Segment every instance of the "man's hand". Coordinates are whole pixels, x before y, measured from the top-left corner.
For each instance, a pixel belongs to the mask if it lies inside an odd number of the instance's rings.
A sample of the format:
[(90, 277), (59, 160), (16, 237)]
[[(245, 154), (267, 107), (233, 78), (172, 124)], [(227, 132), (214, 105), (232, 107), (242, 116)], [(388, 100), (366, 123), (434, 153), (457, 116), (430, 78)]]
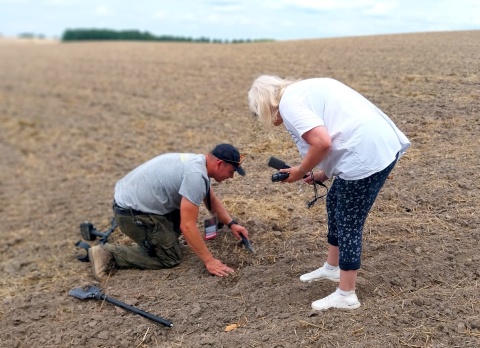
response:
[(240, 234), (242, 234), (245, 238), (249, 239), (248, 232), (248, 230), (244, 227), (238, 224), (232, 224), (230, 228), (233, 234), (237, 240), (241, 240), (241, 238)]
[(227, 276), (232, 273), (234, 273), (234, 270), (221, 262), (220, 260), (213, 258), (205, 263), (205, 265), (208, 271), (212, 274), (220, 277)]

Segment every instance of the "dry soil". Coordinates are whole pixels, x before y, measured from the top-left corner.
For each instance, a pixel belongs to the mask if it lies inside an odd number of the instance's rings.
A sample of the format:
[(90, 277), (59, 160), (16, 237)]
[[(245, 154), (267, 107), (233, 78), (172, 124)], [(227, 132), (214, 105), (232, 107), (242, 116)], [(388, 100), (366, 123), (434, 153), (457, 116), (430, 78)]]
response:
[[(480, 111), (480, 30), (226, 45), (216, 44), (119, 42), (51, 43), (0, 41), (0, 212), (2, 216), (0, 230), (0, 346), (9, 347), (480, 347), (479, 159)], [(310, 303), (336, 290), (334, 282), (301, 283), (297, 277), (322, 265), (326, 255), (326, 218), (324, 201), (307, 210), (305, 201), (313, 197), (312, 187), (298, 183), (288, 185), (272, 184), (268, 158), (274, 155), (293, 165), (299, 163), (299, 154), (283, 128), (267, 131), (249, 114), (246, 95), (253, 80), (262, 73), (296, 78), (333, 77), (356, 89), (385, 111), (412, 141), (412, 146), (398, 163), (374, 205), (365, 227), (363, 262), (356, 291), (363, 306), (354, 311), (312, 312)], [(104, 284), (99, 284), (93, 278), (88, 264), (76, 260), (83, 252), (74, 245), (80, 238), (79, 223), (90, 220), (101, 232), (109, 228), (114, 183), (134, 167), (163, 152), (206, 152), (221, 141), (233, 143), (245, 154), (247, 175), (214, 186), (232, 215), (248, 227), (256, 255), (246, 252), (226, 229), (207, 245), (217, 257), (237, 270), (233, 277), (213, 278), (186, 245), (183, 264), (171, 270), (115, 270)], [(175, 323), (171, 329), (101, 301), (79, 300), (67, 294), (72, 288), (99, 285), (105, 294)], [(119, 231), (114, 231), (108, 242), (130, 243)]]

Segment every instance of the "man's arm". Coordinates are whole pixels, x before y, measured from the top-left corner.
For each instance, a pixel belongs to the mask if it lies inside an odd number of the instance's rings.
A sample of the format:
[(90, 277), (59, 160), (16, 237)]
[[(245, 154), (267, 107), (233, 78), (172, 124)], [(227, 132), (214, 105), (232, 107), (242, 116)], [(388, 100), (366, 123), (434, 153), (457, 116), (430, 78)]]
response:
[(214, 257), (207, 247), (197, 226), (197, 221), (199, 213), (199, 207), (194, 204), (184, 197), (183, 196), (180, 207), (181, 221), (181, 225), (180, 227), (186, 241), (195, 254), (203, 261), (208, 271), (212, 274), (218, 276), (225, 276), (234, 271), (233, 269), (225, 265), (219, 260)]
[[(228, 225), (233, 220), (221, 201), (215, 194), (212, 188), (210, 188), (210, 196), (211, 212), (216, 213), (219, 221), (225, 225)], [(236, 223), (229, 226), (236, 239), (240, 240), (241, 238), (239, 234), (241, 233), (244, 237), (248, 239), (248, 232), (246, 228)]]

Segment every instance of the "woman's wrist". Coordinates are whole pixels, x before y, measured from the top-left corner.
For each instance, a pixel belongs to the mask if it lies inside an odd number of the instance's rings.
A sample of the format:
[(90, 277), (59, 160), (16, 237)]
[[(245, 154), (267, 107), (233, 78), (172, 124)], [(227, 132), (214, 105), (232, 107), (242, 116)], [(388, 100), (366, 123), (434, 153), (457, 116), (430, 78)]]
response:
[(299, 171), (303, 173), (305, 175), (311, 171), (309, 170), (305, 170), (302, 166), (301, 164), (299, 167)]

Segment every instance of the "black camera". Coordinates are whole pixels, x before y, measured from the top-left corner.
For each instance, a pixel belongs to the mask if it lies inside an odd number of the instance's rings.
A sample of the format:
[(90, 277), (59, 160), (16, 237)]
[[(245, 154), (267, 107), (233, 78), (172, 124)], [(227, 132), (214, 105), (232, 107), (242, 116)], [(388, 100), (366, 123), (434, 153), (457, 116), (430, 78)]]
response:
[(289, 177), (289, 173), (287, 172), (279, 172), (272, 174), (272, 182), (277, 182), (282, 181)]
[[(285, 163), (285, 162), (279, 159), (271, 156), (267, 165), (278, 170), (290, 168), (290, 166)], [(272, 182), (277, 182), (282, 181), (289, 177), (289, 173), (287, 172), (277, 172), (272, 175)]]
[[(319, 181), (313, 181), (313, 187), (315, 196), (313, 200), (307, 202), (307, 207), (310, 208), (314, 205), (317, 200), (324, 197), (328, 194), (328, 188), (323, 182)], [(292, 168), (283, 161), (279, 159), (274, 157), (270, 157), (267, 165), (278, 170)], [(289, 177), (289, 172), (277, 172), (272, 175), (272, 182), (282, 181)], [(317, 191), (317, 184), (325, 188), (326, 192), (323, 196), (318, 196)], [(303, 177), (304, 179), (308, 177), (308, 172)], [(313, 180), (313, 172), (310, 172), (311, 177)]]

